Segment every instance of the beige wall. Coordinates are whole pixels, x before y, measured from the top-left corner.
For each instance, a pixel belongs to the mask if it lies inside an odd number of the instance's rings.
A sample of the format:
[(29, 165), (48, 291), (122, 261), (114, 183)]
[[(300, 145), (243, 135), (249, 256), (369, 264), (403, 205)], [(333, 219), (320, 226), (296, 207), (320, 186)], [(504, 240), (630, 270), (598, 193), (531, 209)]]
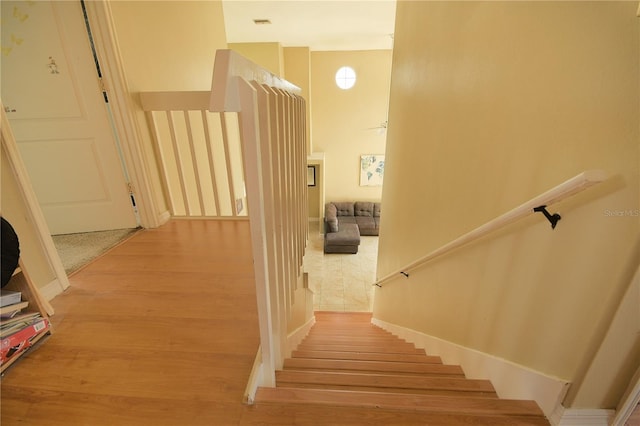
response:
[(280, 77), (284, 76), (284, 58), (283, 49), (279, 42), (264, 42), (262, 43), (230, 43), (228, 47), (255, 63), (263, 67)]
[(310, 95), (310, 81), (311, 77), (310, 68), (310, 51), (308, 47), (289, 47), (283, 49), (284, 63), (284, 78), (297, 86), (301, 89), (301, 96), (306, 100), (306, 135), (307, 155), (313, 152), (310, 135), (312, 126), (311, 119), (311, 109), (312, 105)]
[(131, 92), (150, 91), (173, 91), (210, 90), (216, 49), (227, 47), (221, 1), (118, 1), (110, 3), (127, 80)]
[[(384, 154), (386, 137), (386, 133), (379, 134), (376, 130), (369, 129), (387, 120), (387, 114), (392, 51), (383, 50), (373, 51), (341, 52), (311, 52), (311, 96), (313, 107), (311, 112), (312, 128), (312, 144), (314, 152), (325, 152), (325, 171), (324, 184), (326, 201), (363, 200), (380, 201), (383, 187), (359, 187), (360, 165), (360, 156), (364, 154)], [(351, 66), (357, 72), (357, 82), (351, 90), (340, 90), (335, 83), (335, 74), (341, 66)]]
[[(605, 169), (612, 179), (550, 208), (563, 216), (555, 231), (541, 215), (535, 215), (439, 260), (376, 291), (374, 317), (410, 328), (573, 382), (566, 405), (610, 408), (623, 391), (618, 383), (607, 389), (589, 389), (580, 385), (630, 283), (639, 258), (639, 54), (637, 4), (629, 2), (399, 2), (397, 12), (386, 165), (378, 267), (379, 278), (587, 169)], [(629, 377), (634, 368), (628, 362), (623, 371), (609, 373)]]
[(139, 104), (138, 93), (145, 91), (202, 91), (211, 89), (215, 50), (227, 48), (224, 22), (221, 1), (117, 1), (110, 3), (115, 31), (127, 83), (130, 90), (136, 111), (137, 121), (158, 208), (158, 215), (165, 213), (167, 209), (147, 122)]

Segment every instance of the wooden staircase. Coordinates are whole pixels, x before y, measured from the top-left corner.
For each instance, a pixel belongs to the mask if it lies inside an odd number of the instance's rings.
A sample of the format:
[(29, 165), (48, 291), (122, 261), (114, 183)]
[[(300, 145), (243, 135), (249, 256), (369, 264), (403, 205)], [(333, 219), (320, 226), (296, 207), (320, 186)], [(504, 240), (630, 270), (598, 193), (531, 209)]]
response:
[(550, 425), (535, 402), (529, 401), (499, 399), (491, 383), (486, 380), (467, 379), (459, 365), (443, 365), (439, 357), (429, 356), (422, 350), (371, 324), (371, 313), (347, 313), (315, 312), (316, 322), (309, 334), (285, 362), (283, 370), (276, 372), (276, 388), (258, 388), (254, 405), (243, 418), (243, 424), (273, 424), (265, 418), (275, 415), (279, 417), (277, 424), (403, 424), (544, 425)]

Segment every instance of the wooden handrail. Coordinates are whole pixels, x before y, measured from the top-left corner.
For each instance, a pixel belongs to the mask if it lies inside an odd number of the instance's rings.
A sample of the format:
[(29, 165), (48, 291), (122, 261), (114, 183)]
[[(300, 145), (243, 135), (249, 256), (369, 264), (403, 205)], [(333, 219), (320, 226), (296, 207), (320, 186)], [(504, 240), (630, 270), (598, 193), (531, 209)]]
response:
[(380, 279), (372, 285), (382, 287), (382, 283), (386, 282), (400, 275), (407, 277), (409, 272), (434, 259), (462, 246), (480, 238), (530, 214), (534, 213), (533, 209), (540, 206), (553, 204), (607, 179), (607, 173), (601, 170), (588, 170), (574, 177), (496, 218), (446, 244), (400, 269)]

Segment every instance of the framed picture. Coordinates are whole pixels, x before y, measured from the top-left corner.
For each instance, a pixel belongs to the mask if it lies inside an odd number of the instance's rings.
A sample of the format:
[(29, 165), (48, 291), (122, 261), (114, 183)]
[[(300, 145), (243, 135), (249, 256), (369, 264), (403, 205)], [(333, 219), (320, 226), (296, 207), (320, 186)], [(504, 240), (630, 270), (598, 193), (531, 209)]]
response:
[(310, 186), (316, 186), (315, 166), (308, 166), (307, 171), (307, 185)]
[(384, 155), (367, 154), (361, 156), (360, 167), (360, 186), (381, 186), (383, 182), (384, 167), (385, 159)]

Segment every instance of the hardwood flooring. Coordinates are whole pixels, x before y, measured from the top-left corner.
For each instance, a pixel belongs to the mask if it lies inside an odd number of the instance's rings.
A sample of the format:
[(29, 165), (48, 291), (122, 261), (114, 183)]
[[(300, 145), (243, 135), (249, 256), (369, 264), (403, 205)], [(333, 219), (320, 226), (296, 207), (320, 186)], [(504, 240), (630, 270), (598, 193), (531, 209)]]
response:
[(51, 301), (57, 313), (52, 318), (54, 334), (6, 372), (1, 384), (1, 425), (17, 425), (73, 426), (130, 425), (240, 425), (243, 409), (242, 398), (259, 343), (259, 335), (253, 275), (249, 223), (239, 221), (173, 221), (158, 229), (141, 231), (71, 277), (71, 288)]

